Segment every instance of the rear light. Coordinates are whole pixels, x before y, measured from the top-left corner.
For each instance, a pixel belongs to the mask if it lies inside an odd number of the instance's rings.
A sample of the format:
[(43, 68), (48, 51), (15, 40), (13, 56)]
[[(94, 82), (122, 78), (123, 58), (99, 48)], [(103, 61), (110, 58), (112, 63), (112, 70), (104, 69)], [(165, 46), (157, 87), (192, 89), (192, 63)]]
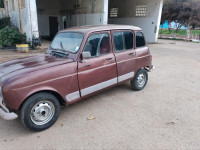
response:
[(150, 55), (151, 59), (152, 62), (152, 55)]

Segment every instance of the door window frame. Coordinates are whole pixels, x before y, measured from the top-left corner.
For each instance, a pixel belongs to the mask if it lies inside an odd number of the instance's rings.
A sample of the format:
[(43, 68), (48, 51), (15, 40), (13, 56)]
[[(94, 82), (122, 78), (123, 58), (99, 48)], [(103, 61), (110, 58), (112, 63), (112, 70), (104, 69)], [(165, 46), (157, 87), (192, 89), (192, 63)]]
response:
[(112, 40), (111, 38), (112, 38), (111, 34), (109, 30), (105, 30), (103, 31), (93, 32), (88, 35), (85, 41), (81, 54), (82, 54), (82, 51), (83, 53), (86, 46), (86, 42), (87, 44), (89, 37), (90, 39), (90, 36), (97, 34), (107, 34), (109, 37), (109, 42), (110, 52), (109, 53), (97, 56), (92, 56), (89, 58), (88, 59), (96, 58), (108, 55), (113, 53), (111, 44)]
[(124, 49), (120, 51), (116, 51), (115, 46), (114, 37), (114, 33), (117, 32), (131, 32), (133, 34), (133, 38), (136, 38), (136, 35), (134, 31), (132, 30), (112, 30), (112, 38), (113, 52), (116, 53), (127, 52), (125, 51), (135, 50), (136, 48), (136, 42), (135, 44), (136, 40), (137, 39), (133, 39), (133, 48), (131, 49), (125, 49), (125, 39), (123, 36), (123, 47)]

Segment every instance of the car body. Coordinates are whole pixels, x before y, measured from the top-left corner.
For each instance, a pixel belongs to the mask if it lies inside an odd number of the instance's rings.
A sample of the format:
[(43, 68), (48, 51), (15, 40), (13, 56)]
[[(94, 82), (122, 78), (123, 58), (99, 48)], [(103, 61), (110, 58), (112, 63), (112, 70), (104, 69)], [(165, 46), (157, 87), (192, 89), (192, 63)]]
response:
[[(90, 26), (70, 28), (59, 32), (55, 37), (51, 45), (45, 54), (25, 58), (21, 58), (0, 64), (0, 113), (1, 117), (7, 120), (12, 120), (17, 118), (19, 114), (25, 126), (32, 130), (39, 131), (46, 129), (52, 125), (55, 121), (49, 124), (49, 120), (41, 122), (53, 107), (54, 113), (58, 109), (59, 105), (69, 105), (107, 89), (121, 84), (130, 80), (133, 89), (138, 90), (142, 90), (146, 85), (148, 78), (146, 71), (150, 71), (152, 68), (152, 56), (149, 49), (146, 45), (142, 30), (138, 27), (123, 25), (100, 25), (98, 26)], [(47, 96), (51, 94), (52, 101), (48, 103), (47, 101), (40, 103), (39, 97), (34, 103), (34, 96), (42, 93), (46, 93), (42, 97), (46, 94)], [(30, 119), (29, 117), (29, 123), (23, 121), (28, 119), (24, 115), (27, 113), (24, 111), (38, 111), (39, 116), (36, 114), (31, 114), (34, 116)], [(38, 101), (38, 105), (33, 105), (28, 110), (29, 105), (37, 103)], [(58, 101), (57, 106), (54, 106), (54, 101)], [(139, 82), (143, 84), (140, 88), (139, 86)], [(32, 123), (36, 126), (32, 128), (31, 123)], [(51, 115), (50, 120), (55, 117)], [(142, 72), (144, 74), (138, 74), (138, 72)], [(143, 78), (145, 78), (144, 82), (142, 83)], [(45, 113), (45, 109), (49, 109)], [(58, 116), (60, 110), (58, 110)]]

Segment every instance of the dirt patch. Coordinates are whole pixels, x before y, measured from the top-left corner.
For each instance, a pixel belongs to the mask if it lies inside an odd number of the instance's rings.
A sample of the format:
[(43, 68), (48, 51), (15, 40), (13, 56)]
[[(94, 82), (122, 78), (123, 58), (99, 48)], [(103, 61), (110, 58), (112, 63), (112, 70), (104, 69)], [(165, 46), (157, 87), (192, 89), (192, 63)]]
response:
[(19, 53), (15, 50), (0, 50), (0, 63), (1, 63), (11, 60), (23, 57), (26, 57), (36, 55), (41, 54), (46, 52), (46, 49), (41, 49), (39, 50), (30, 50), (29, 53)]

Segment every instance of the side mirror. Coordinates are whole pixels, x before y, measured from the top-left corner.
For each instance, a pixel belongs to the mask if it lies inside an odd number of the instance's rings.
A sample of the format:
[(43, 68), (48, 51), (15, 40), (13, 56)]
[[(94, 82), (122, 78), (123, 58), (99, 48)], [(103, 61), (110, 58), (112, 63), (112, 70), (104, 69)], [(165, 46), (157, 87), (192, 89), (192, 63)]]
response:
[(91, 53), (88, 51), (86, 52), (82, 52), (82, 57), (83, 59), (87, 59), (91, 57)]

